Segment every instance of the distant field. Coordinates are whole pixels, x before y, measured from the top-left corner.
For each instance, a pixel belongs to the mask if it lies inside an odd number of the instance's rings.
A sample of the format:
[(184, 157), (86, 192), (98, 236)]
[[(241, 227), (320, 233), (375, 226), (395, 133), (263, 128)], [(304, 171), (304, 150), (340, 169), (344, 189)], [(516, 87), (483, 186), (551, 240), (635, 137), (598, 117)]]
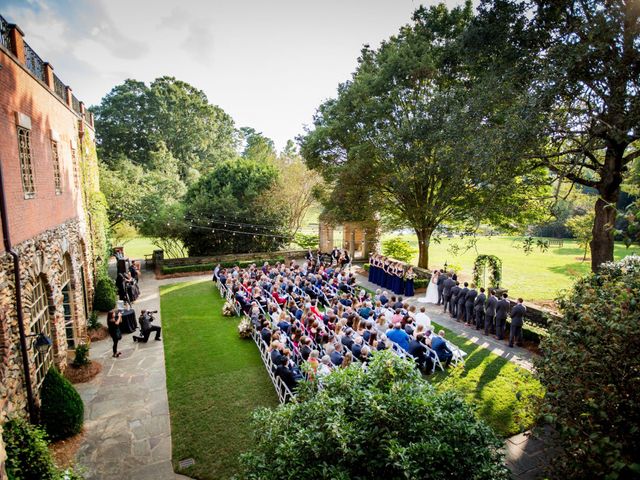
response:
[[(152, 254), (154, 249), (155, 250), (160, 248), (153, 244), (151, 239), (146, 237), (140, 237), (127, 241), (124, 245), (124, 250), (125, 254), (128, 258), (137, 259), (143, 259), (146, 254)], [(165, 258), (171, 258), (171, 256), (165, 254)]]
[[(441, 268), (445, 262), (457, 264), (462, 267), (462, 278), (467, 280), (471, 278), (474, 260), (478, 254), (490, 254), (498, 256), (503, 261), (503, 286), (509, 289), (510, 296), (521, 296), (527, 300), (550, 300), (555, 298), (558, 291), (569, 287), (574, 279), (590, 271), (590, 260), (582, 262), (583, 250), (579, 248), (575, 241), (565, 239), (563, 247), (551, 247), (544, 253), (536, 249), (528, 255), (517, 244), (523, 240), (519, 237), (479, 237), (476, 248), (456, 255), (451, 252), (451, 246), (456, 244), (463, 248), (464, 242), (458, 239), (443, 238), (440, 243), (433, 243), (430, 248), (429, 265), (431, 269)], [(615, 258), (619, 259), (632, 254), (640, 254), (638, 246), (627, 249), (621, 244), (616, 244)], [(417, 248), (417, 240), (414, 234), (400, 235)], [(413, 261), (417, 265), (417, 253)], [(384, 239), (392, 235), (385, 235)]]

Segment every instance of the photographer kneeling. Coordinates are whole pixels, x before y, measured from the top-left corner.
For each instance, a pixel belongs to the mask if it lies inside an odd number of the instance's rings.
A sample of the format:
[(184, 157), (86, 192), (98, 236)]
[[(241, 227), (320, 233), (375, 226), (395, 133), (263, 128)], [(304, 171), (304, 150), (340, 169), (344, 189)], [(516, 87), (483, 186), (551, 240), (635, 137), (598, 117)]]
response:
[(152, 332), (156, 331), (155, 340), (161, 340), (160, 336), (161, 332), (161, 327), (150, 324), (154, 320), (152, 314), (158, 311), (152, 311), (142, 310), (139, 318), (139, 322), (142, 334), (142, 338), (138, 337), (134, 337), (134, 341), (142, 341), (147, 342)]

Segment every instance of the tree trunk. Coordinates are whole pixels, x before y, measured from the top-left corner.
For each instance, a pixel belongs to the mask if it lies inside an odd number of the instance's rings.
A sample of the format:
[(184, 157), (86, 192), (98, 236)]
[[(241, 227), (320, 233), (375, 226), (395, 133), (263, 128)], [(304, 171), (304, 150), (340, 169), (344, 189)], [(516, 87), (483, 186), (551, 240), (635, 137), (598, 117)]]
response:
[(624, 149), (608, 146), (605, 156), (605, 167), (599, 172), (601, 177), (598, 187), (599, 196), (595, 205), (595, 218), (590, 245), (591, 253), (591, 267), (593, 272), (597, 271), (602, 263), (614, 260), (614, 231), (617, 212), (617, 204), (619, 197), (622, 180), (621, 166)]
[(428, 268), (429, 258), (429, 249), (430, 239), (432, 234), (432, 230), (423, 228), (416, 228), (415, 230), (418, 238), (419, 254), (418, 263), (418, 267), (424, 268)]

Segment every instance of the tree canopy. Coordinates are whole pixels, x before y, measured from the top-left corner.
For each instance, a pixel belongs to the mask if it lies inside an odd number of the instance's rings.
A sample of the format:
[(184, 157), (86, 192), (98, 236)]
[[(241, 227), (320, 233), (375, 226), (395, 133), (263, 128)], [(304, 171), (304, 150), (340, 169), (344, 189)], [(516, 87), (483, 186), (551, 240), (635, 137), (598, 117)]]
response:
[[(489, 221), (509, 229), (538, 211), (537, 194), (547, 180), (543, 171), (516, 164), (490, 146), (500, 140), (493, 137), (493, 127), (472, 108), (471, 98), (484, 86), (471, 83), (469, 68), (465, 62), (462, 39), (473, 18), (471, 1), (450, 11), (443, 5), (415, 10), (412, 24), (403, 27), (397, 35), (382, 43), (379, 49), (364, 48), (352, 79), (340, 85), (337, 97), (322, 104), (314, 118), (313, 128), (300, 138), (302, 153), (309, 166), (320, 171), (336, 187), (326, 202), (338, 210), (379, 210), (399, 224), (411, 226), (419, 237), (419, 266), (428, 267), (428, 249), (433, 233), (443, 223), (477, 225), (482, 221)], [(359, 201), (331, 201), (337, 198)]]
[(130, 79), (112, 89), (94, 109), (98, 147), (101, 160), (110, 166), (124, 156), (136, 165), (149, 166), (151, 152), (156, 151), (162, 143), (177, 161), (180, 173), (183, 180), (195, 172), (206, 172), (216, 164), (234, 154), (238, 139), (232, 118), (219, 107), (211, 104), (203, 92), (185, 82), (166, 76), (155, 79), (149, 86), (142, 82)]

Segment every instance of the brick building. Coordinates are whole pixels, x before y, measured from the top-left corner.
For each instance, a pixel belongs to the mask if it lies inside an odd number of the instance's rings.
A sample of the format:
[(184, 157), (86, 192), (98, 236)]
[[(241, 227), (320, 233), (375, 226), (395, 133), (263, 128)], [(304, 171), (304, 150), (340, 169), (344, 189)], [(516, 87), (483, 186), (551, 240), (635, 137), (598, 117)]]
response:
[[(32, 414), (37, 407), (39, 392), (44, 375), (50, 366), (66, 367), (68, 352), (86, 340), (86, 325), (92, 302), (96, 264), (104, 254), (99, 247), (104, 245), (103, 239), (95, 238), (105, 232), (91, 205), (99, 191), (92, 115), (55, 74), (51, 65), (42, 61), (23, 39), (23, 32), (0, 16), (0, 160), (2, 179), (0, 184), (3, 216), (0, 228), (4, 241), (0, 245), (0, 425), (13, 416)], [(0, 433), (0, 478), (4, 477), (4, 453)], [(39, 349), (34, 347), (44, 339), (51, 347)]]

